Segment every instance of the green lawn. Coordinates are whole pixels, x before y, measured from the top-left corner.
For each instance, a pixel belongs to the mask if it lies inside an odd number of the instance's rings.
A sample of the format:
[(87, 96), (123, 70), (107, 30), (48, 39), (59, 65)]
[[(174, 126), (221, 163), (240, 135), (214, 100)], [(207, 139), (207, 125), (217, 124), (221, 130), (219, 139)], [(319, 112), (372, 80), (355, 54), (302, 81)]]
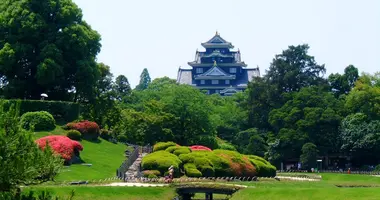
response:
[[(286, 181), (279, 181), (271, 180), (255, 182), (234, 182), (237, 184), (247, 185), (249, 188), (242, 189), (232, 196), (231, 200), (289, 200), (341, 200), (376, 200), (380, 198), (380, 188), (376, 187), (368, 188), (339, 188), (334, 184), (349, 185), (355, 185), (355, 183), (360, 183), (359, 185), (376, 185), (380, 186), (380, 178), (366, 175), (330, 174), (322, 174), (322, 181), (314, 182)], [(74, 200), (90, 199), (97, 200), (104, 200), (108, 199), (125, 200), (129, 199), (136, 200), (147, 200), (170, 199), (174, 197), (174, 188), (169, 187), (161, 188), (156, 188), (150, 187), (146, 188), (132, 187), (110, 187), (88, 186), (56, 187), (52, 186), (42, 187), (36, 187), (32, 188), (39, 191), (47, 189), (57, 195), (62, 196), (67, 196), (73, 188), (75, 191), (76, 196)], [(204, 197), (204, 194), (197, 194), (198, 198)], [(217, 195), (214, 197), (226, 197), (223, 195)]]
[[(87, 164), (92, 164), (92, 166), (87, 166), (79, 164), (73, 164), (73, 165), (64, 167), (61, 173), (56, 177), (56, 181), (68, 181), (91, 180), (96, 180), (115, 177), (117, 169), (125, 159), (125, 155), (124, 153), (127, 147), (123, 144), (115, 144), (99, 138), (99, 141), (95, 142), (88, 141), (84, 140), (80, 141), (84, 149), (80, 154), (81, 159)], [(36, 132), (32, 134), (35, 139), (50, 135), (65, 135), (66, 131), (61, 128), (62, 127), (57, 126), (55, 130), (47, 132)]]
[[(315, 200), (338, 200), (336, 199), (349, 200), (359, 199), (366, 200), (379, 199), (380, 195), (380, 177), (376, 177), (367, 175), (347, 174), (338, 174), (322, 173), (322, 180), (318, 182), (279, 181), (265, 181), (259, 182), (239, 183), (249, 186), (248, 188), (241, 190), (235, 194), (231, 200), (248, 200), (250, 199), (265, 200), (269, 199), (274, 200), (281, 200), (285, 199), (298, 200), (310, 199)], [(377, 186), (379, 187), (365, 188), (340, 188), (335, 185), (358, 186)], [(278, 174), (282, 176), (287, 174)]]
[(173, 188), (165, 187), (166, 188), (156, 187), (149, 187), (145, 188), (139, 187), (113, 187), (79, 186), (76, 187), (72, 186), (67, 186), (63, 187), (40, 187), (30, 188), (23, 190), (26, 192), (31, 189), (35, 190), (40, 191), (44, 190), (52, 192), (54, 196), (58, 196), (63, 197), (65, 200), (73, 189), (75, 191), (75, 195), (73, 200), (170, 200), (175, 196), (175, 192)]

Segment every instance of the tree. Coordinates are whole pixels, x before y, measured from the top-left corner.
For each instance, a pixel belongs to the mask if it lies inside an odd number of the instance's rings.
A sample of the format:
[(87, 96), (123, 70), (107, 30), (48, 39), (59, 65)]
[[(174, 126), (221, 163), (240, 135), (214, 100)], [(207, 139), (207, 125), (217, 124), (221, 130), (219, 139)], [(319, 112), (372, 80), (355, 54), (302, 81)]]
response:
[(380, 120), (370, 120), (370, 118), (363, 113), (356, 113), (347, 116), (342, 122), (341, 128), (342, 150), (348, 154), (352, 154), (354, 164), (358, 166), (364, 164), (375, 165), (379, 163), (380, 159), (380, 132), (379, 134), (380, 126)]
[(158, 78), (155, 79), (149, 84), (148, 89), (151, 90), (159, 90), (163, 88), (164, 87), (171, 86), (169, 85), (177, 84), (176, 81), (177, 80), (171, 79), (170, 78), (165, 76), (166, 77)]
[(300, 157), (301, 164), (302, 164), (304, 168), (308, 169), (316, 167), (318, 152), (317, 146), (315, 144), (311, 143), (307, 143), (302, 146), (302, 153)]
[[(282, 107), (272, 110), (269, 115), (269, 121), (278, 139), (280, 139), (281, 149), (279, 149), (280, 154), (283, 154), (285, 158), (295, 158), (299, 157), (300, 149), (305, 142), (311, 142), (317, 145), (321, 154), (326, 156), (331, 153), (335, 153), (339, 152), (339, 127), (343, 113), (343, 102), (335, 98), (332, 93), (328, 92), (322, 87), (313, 86), (309, 87), (303, 88), (298, 92), (291, 93), (287, 98), (289, 99)], [(288, 151), (288, 149), (293, 149), (292, 151)]]
[(140, 81), (138, 85), (137, 85), (135, 89), (138, 90), (143, 90), (147, 89), (149, 84), (151, 83), (151, 79), (148, 71), (147, 68), (144, 68), (140, 76)]
[(122, 99), (130, 95), (131, 93), (131, 88), (128, 79), (124, 75), (120, 75), (116, 78), (115, 82), (114, 87), (116, 94), (116, 98), (120, 101), (122, 101)]
[(357, 112), (364, 113), (371, 120), (380, 120), (380, 74), (378, 73), (371, 75), (364, 73), (358, 80), (355, 86), (352, 90), (347, 96), (345, 104), (345, 107), (349, 113), (359, 113)]
[(45, 148), (42, 152), (31, 138), (31, 134), (25, 132), (20, 129), (18, 125), (19, 120), (18, 115), (18, 111), (13, 107), (5, 114), (2, 109), (3, 102), (0, 102), (0, 166), (0, 193), (14, 191), (19, 185), (28, 185), (41, 183), (47, 181), (53, 180), (63, 165), (63, 161), (59, 157), (54, 155), (53, 151), (49, 148)]
[(328, 79), (331, 89), (336, 96), (337, 97), (338, 97), (343, 94), (348, 94), (354, 86), (359, 76), (358, 73), (358, 69), (352, 65), (350, 65), (344, 69), (345, 73), (342, 75), (337, 73), (335, 74), (331, 74), (328, 78)]
[[(3, 93), (6, 98), (24, 98), (39, 99), (41, 93), (49, 93), (49, 99), (56, 100), (66, 100), (87, 99), (93, 96), (93, 87), (98, 77), (97, 65), (95, 61), (96, 56), (100, 51), (101, 46), (100, 41), (100, 35), (89, 26), (82, 18), (82, 13), (79, 7), (71, 1), (65, 0), (50, 0), (41, 2), (36, 0), (3, 0), (0, 5), (0, 78), (3, 86)], [(75, 96), (70, 95), (71, 90), (75, 91)]]
[(261, 136), (257, 135), (252, 135), (249, 140), (249, 145), (248, 143), (246, 153), (249, 154), (258, 155), (256, 156), (264, 157), (265, 154), (268, 148), (266, 143), (264, 139)]
[(269, 83), (275, 85), (279, 93), (297, 91), (304, 87), (316, 85), (324, 84), (323, 76), (326, 70), (324, 65), (318, 65), (315, 60), (313, 56), (308, 55), (309, 46), (306, 44), (302, 44), (304, 45), (291, 46), (280, 54), (275, 56), (265, 77)]

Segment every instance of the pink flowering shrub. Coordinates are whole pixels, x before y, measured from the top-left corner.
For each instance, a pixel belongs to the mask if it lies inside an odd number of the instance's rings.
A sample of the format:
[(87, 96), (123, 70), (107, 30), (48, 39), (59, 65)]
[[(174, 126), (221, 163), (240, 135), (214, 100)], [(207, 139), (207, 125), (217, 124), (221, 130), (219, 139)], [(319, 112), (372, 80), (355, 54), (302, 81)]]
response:
[(192, 149), (190, 150), (195, 151), (201, 151), (199, 150), (208, 151), (213, 151), (209, 148), (201, 145), (194, 145), (189, 147)]
[(66, 161), (72, 160), (71, 159), (75, 153), (78, 153), (83, 150), (83, 146), (78, 142), (71, 139), (65, 136), (55, 135), (51, 135), (53, 136), (48, 136), (40, 138), (41, 139), (36, 140), (37, 145), (38, 144), (39, 148), (43, 150), (45, 147), (47, 142), (54, 152), (60, 155)]
[(100, 129), (97, 123), (96, 122), (92, 122), (87, 120), (82, 120), (84, 121), (76, 122), (72, 122), (67, 124), (66, 126), (67, 128), (72, 130), (76, 130), (80, 132), (84, 138), (94, 140), (92, 139), (97, 139), (100, 133)]

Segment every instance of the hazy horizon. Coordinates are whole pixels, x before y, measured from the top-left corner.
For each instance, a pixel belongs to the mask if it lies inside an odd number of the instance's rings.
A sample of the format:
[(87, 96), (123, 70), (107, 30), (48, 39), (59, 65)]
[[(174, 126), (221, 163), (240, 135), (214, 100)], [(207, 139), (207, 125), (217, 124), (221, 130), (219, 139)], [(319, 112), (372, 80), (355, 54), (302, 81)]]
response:
[(326, 64), (327, 75), (334, 73), (342, 73), (345, 67), (351, 64), (355, 65), (361, 71), (372, 73), (380, 70), (380, 60), (376, 58), (380, 53), (380, 1), (368, 0), (364, 2), (337, 0), (306, 1), (302, 0), (276, 1), (272, 0), (263, 2), (243, 0), (230, 1), (224, 0), (211, 0), (205, 1), (197, 0), (182, 2), (173, 0), (151, 1), (131, 1), (113, 0), (105, 1), (73, 0), (83, 11), (84, 18), (102, 37), (102, 49), (98, 57), (98, 62), (102, 62), (110, 66), (115, 77), (121, 74), (125, 75), (133, 87), (137, 84), (143, 68), (147, 68), (152, 79), (165, 76), (176, 79), (178, 67), (188, 67), (187, 62), (193, 61), (196, 49), (203, 50), (201, 43), (213, 37), (217, 30), (224, 39), (235, 45), (235, 50), (240, 49), (244, 61), (251, 67), (260, 66), (261, 75), (265, 73), (275, 55), (280, 53), (290, 45), (309, 44), (310, 48), (309, 54), (315, 57), (318, 64)]

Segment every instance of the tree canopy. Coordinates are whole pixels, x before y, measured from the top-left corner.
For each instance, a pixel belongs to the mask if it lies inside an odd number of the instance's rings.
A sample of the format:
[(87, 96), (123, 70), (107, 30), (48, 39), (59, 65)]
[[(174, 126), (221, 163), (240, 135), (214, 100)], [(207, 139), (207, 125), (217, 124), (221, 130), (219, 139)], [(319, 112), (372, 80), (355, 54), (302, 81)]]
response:
[[(82, 18), (82, 12), (80, 8), (70, 0), (50, 0), (41, 2), (36, 0), (3, 0), (0, 6), (0, 79), (4, 97), (7, 98), (18, 98), (39, 99), (41, 93), (49, 93), (49, 98), (53, 100), (68, 100), (80, 98), (89, 99), (93, 94), (93, 87), (99, 76), (95, 59), (101, 48), (100, 39), (100, 35), (95, 31)], [(70, 95), (70, 91), (75, 91), (75, 96)]]

